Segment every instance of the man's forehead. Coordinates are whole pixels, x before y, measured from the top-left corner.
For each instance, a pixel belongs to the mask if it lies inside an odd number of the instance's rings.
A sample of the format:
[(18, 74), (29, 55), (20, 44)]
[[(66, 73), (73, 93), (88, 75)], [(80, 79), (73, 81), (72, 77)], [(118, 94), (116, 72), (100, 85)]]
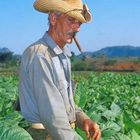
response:
[(62, 13), (61, 15), (68, 19), (73, 20), (79, 22), (81, 22), (79, 20), (73, 17), (66, 14), (67, 13)]

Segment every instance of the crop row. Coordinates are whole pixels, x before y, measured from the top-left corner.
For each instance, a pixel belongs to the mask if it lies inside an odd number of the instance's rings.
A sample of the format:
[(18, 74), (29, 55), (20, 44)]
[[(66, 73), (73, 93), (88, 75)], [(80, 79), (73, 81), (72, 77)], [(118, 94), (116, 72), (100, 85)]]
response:
[[(102, 132), (102, 140), (140, 140), (140, 110), (139, 105), (140, 107), (140, 75), (135, 73), (120, 74), (118, 73), (92, 73), (84, 75), (82, 73), (78, 74), (73, 72), (73, 80), (75, 80), (77, 84), (75, 94), (75, 100), (76, 104), (82, 108), (88, 115), (91, 119), (97, 121), (100, 125)], [(14, 110), (14, 104), (18, 97), (18, 83), (19, 81), (17, 76), (0, 76), (0, 128), (3, 124), (9, 126), (19, 126), (24, 128), (28, 128), (28, 123), (24, 120), (20, 113)], [(77, 128), (77, 132), (86, 140), (84, 133)]]
[[(92, 119), (98, 122), (100, 125), (102, 132), (102, 140), (140, 140), (140, 107), (139, 109), (140, 103), (140, 75), (135, 73), (120, 74), (118, 73), (92, 73), (87, 76), (82, 76), (75, 74), (74, 77), (77, 82), (77, 86), (76, 90), (75, 101), (90, 117)], [(81, 134), (82, 133), (83, 137), (85, 137), (83, 133), (79, 130), (77, 131)]]

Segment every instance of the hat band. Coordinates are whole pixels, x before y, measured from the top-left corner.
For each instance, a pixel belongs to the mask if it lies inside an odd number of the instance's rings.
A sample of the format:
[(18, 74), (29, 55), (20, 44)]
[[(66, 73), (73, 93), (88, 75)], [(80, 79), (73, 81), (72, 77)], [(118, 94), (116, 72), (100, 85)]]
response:
[(69, 13), (70, 12), (77, 11), (81, 11), (81, 13), (85, 18), (86, 13), (89, 13), (90, 11), (86, 9), (74, 9), (70, 10), (64, 13), (65, 14)]

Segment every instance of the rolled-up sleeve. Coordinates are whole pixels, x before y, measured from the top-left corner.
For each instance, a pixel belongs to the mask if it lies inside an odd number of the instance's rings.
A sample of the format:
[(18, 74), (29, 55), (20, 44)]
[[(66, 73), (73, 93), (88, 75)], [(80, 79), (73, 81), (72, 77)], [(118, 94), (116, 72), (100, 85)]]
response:
[(82, 129), (84, 120), (89, 119), (90, 119), (81, 109), (81, 108), (76, 106), (75, 108), (76, 112), (76, 123), (78, 127)]
[(33, 93), (36, 99), (37, 106), (41, 122), (42, 122), (44, 126), (48, 131), (53, 139), (54, 140), (76, 140), (76, 135), (74, 131), (70, 126), (63, 99), (61, 95), (61, 94), (56, 86), (53, 81), (52, 76), (51, 66), (43, 55), (36, 55), (33, 60), (29, 67), (29, 78), (31, 82)]

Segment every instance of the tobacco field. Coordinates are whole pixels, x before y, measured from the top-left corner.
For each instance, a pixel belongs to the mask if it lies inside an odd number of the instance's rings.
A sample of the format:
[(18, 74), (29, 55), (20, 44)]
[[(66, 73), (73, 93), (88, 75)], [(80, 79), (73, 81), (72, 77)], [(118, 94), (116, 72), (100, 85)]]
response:
[[(104, 73), (96, 73), (73, 73), (72, 77), (77, 83), (75, 95), (75, 103), (82, 108), (91, 119), (97, 121), (102, 131), (102, 140), (140, 140), (140, 75), (136, 73), (114, 73), (108, 72)], [(25, 131), (28, 127), (28, 123), (24, 120), (20, 113), (20, 112), (14, 110), (13, 106), (18, 97), (18, 83), (19, 81), (18, 76), (14, 75), (7, 76), (5, 75), (0, 75), (0, 140), (30, 140), (32, 139), (29, 134)], [(85, 133), (77, 128), (76, 131), (86, 140)]]

